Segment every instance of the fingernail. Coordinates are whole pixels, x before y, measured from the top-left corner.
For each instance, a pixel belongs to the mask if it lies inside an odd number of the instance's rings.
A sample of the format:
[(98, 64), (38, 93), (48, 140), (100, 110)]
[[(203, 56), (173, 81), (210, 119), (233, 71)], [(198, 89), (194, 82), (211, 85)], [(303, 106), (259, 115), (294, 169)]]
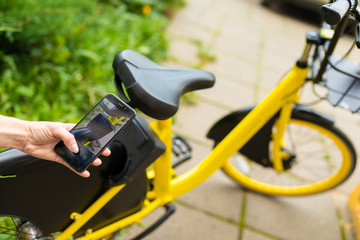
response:
[(78, 145), (75, 143), (74, 143), (71, 148), (72, 148), (72, 152), (74, 153), (78, 153), (79, 151)]

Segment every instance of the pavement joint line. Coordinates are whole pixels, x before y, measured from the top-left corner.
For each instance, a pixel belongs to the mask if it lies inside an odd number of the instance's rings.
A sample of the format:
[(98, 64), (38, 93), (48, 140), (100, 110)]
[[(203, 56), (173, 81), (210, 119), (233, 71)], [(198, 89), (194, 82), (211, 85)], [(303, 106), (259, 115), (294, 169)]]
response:
[(247, 8), (246, 13), (246, 17), (245, 19), (249, 21), (253, 18), (254, 11), (255, 7), (255, 4), (249, 4), (249, 2)]
[[(176, 204), (186, 208), (190, 210), (196, 211), (210, 217), (226, 223), (232, 225), (233, 225), (239, 228), (239, 231), (243, 231), (245, 229), (263, 236), (273, 240), (283, 240), (283, 238), (274, 235), (246, 224), (241, 225), (241, 223), (224, 217), (210, 212), (197, 207), (184, 201), (177, 199), (173, 201)], [(243, 240), (242, 235), (243, 234), (239, 234), (239, 240)]]
[(226, 55), (236, 58), (236, 60), (248, 63), (255, 65), (257, 64), (257, 60), (254, 60), (249, 57), (248, 56), (248, 55), (245, 56), (238, 53), (232, 52), (225, 49), (220, 51), (223, 53), (221, 54), (226, 54)]
[[(269, 233), (263, 231), (256, 228), (252, 227), (248, 225), (245, 225), (244, 228), (246, 228), (248, 230), (258, 234), (269, 238), (269, 239), (276, 240), (285, 240), (282, 238)], [(244, 240), (246, 240), (245, 238)]]
[[(235, 60), (251, 64), (255, 66), (258, 65), (258, 61), (260, 60), (255, 60), (248, 58), (247, 57), (237, 53), (228, 51), (226, 50), (222, 50), (221, 52), (221, 56), (222, 56), (226, 55), (237, 59)], [(272, 72), (278, 74), (276, 73), (284, 72), (282, 68), (278, 68), (266, 63), (263, 63), (263, 69), (265, 69)], [(266, 87), (265, 88), (271, 89), (273, 88)], [(275, 52), (271, 54), (276, 54), (276, 52)], [(296, 62), (294, 59), (294, 63)], [(291, 66), (292, 67), (294, 64), (291, 65)], [(262, 50), (265, 50), (265, 46), (264, 49)], [(263, 85), (262, 87), (264, 87)]]
[(243, 240), (243, 235), (244, 227), (246, 223), (246, 214), (247, 196), (247, 190), (243, 190), (244, 194), (242, 198), (242, 201), (240, 213), (239, 231), (239, 240)]
[[(221, 73), (218, 75), (222, 75), (221, 81), (228, 81), (239, 85), (239, 87), (247, 87), (251, 88), (253, 84), (249, 81), (247, 80), (241, 79), (241, 76), (235, 78), (235, 77), (230, 76), (230, 74), (225, 73)], [(216, 80), (217, 79), (218, 79), (216, 75), (215, 73)], [(269, 90), (271, 90), (271, 88), (266, 88)], [(216, 87), (216, 82), (215, 85), (214, 87)]]
[[(218, 26), (214, 29), (209, 29), (210, 34), (211, 32), (211, 37), (209, 43), (205, 45), (204, 41), (198, 39), (188, 38), (188, 41), (196, 45), (198, 49), (197, 58), (198, 56), (199, 62), (195, 66), (199, 66), (199, 68), (203, 69), (206, 64), (210, 62), (216, 61), (216, 55), (211, 53), (210, 49), (211, 49), (215, 48), (213, 47), (216, 41), (221, 34), (222, 26), (224, 25), (225, 21), (225, 16), (223, 15), (220, 20), (219, 19)], [(206, 54), (210, 56), (214, 55), (213, 60), (211, 58), (210, 60), (205, 58), (201, 56), (201, 50), (210, 52)], [(206, 30), (205, 27), (204, 30)]]
[(174, 202), (174, 203), (186, 208), (192, 210), (199, 212), (210, 217), (214, 218), (218, 220), (235, 226), (239, 226), (239, 223), (231, 219), (229, 219), (225, 217), (210, 212), (197, 207), (191, 204), (187, 203), (184, 201), (177, 199)]
[[(260, 53), (259, 60), (255, 61), (244, 56), (230, 52), (225, 51), (227, 50), (222, 51), (222, 55), (224, 54), (235, 57), (239, 60), (255, 65), (257, 69), (256, 72), (255, 83), (253, 84), (244, 80), (240, 80), (240, 83), (238, 77), (237, 80), (227, 76), (226, 80), (236, 83), (240, 85), (244, 85), (249, 87), (253, 87), (255, 85), (254, 101), (257, 101), (259, 97), (256, 95), (259, 95), (261, 90), (270, 91), (274, 88), (261, 86), (262, 71), (261, 70), (265, 67), (262, 60), (263, 58), (263, 52), (265, 48), (265, 41), (263, 36), (259, 44)], [(203, 46), (203, 48), (208, 49), (212, 48), (216, 40), (220, 35), (221, 31), (221, 27), (225, 22), (225, 17), (223, 17), (219, 24), (219, 27), (214, 30), (210, 42), (207, 46)], [(178, 39), (186, 41), (198, 47), (198, 42), (203, 43), (201, 40), (194, 38), (177, 35), (178, 36), (172, 35)], [(197, 57), (200, 59), (195, 65), (195, 69), (197, 65), (203, 70), (208, 62), (206, 60), (204, 65), (203, 60), (199, 57), (199, 48), (198, 51)], [(194, 63), (186, 62), (186, 60), (182, 60), (181, 63), (187, 66), (193, 67)], [(267, 68), (271, 69), (277, 72), (275, 68), (268, 66)], [(180, 61), (175, 59), (176, 63)], [(169, 56), (170, 59), (173, 56)]]
[(259, 51), (258, 55), (258, 59), (256, 67), (256, 74), (254, 84), (254, 94), (253, 103), (255, 103), (259, 102), (260, 98), (261, 83), (263, 66), (264, 58), (265, 41), (266, 37), (266, 32), (264, 28), (261, 29), (261, 34), (260, 38), (261, 40), (259, 43), (258, 47)]
[(225, 25), (226, 19), (226, 15), (222, 15), (219, 21), (218, 20), (218, 25), (213, 31), (212, 38), (211, 38), (209, 43), (209, 47), (214, 45), (216, 41), (221, 34), (223, 27), (224, 23)]
[[(354, 227), (353, 224), (352, 220), (351, 219), (349, 224), (349, 222), (346, 222), (350, 220), (346, 218), (341, 210), (341, 209), (335, 202), (334, 204), (334, 208), (336, 215), (338, 223), (339, 229), (340, 235), (341, 233), (342, 240), (346, 240), (348, 239), (348, 235), (354, 235), (355, 233), (352, 228)], [(332, 192), (334, 202), (335, 200), (335, 198), (341, 198), (346, 201), (348, 197), (347, 196), (346, 194), (342, 192), (337, 190), (333, 190)], [(355, 237), (353, 237), (349, 236), (350, 239), (355, 239)]]
[(337, 217), (339, 230), (341, 235), (341, 239), (344, 240), (346, 240), (346, 233), (345, 229), (344, 222), (342, 215), (339, 209), (335, 206), (336, 215)]
[(283, 24), (282, 25), (283, 29), (283, 33), (286, 35), (290, 34), (289, 30), (292, 28), (290, 24), (289, 18), (286, 16), (284, 15), (283, 14), (281, 19)]
[(193, 43), (197, 48), (197, 58), (200, 60), (194, 65), (189, 67), (199, 69), (203, 69), (206, 64), (210, 62), (215, 62), (216, 60), (216, 55), (214, 54), (210, 51), (211, 47), (210, 45), (206, 46), (203, 42), (203, 41), (196, 39), (190, 39), (191, 43)]

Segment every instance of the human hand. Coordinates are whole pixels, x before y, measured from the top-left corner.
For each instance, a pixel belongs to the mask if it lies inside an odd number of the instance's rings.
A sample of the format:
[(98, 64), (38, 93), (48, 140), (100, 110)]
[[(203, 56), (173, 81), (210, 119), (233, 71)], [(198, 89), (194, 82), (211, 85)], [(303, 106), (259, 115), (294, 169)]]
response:
[[(66, 166), (79, 175), (83, 177), (89, 177), (90, 175), (89, 171), (85, 170), (84, 172), (80, 173), (73, 170), (60, 156), (55, 153), (54, 148), (57, 143), (61, 140), (64, 142), (65, 146), (73, 152), (76, 153), (79, 151), (75, 138), (69, 131), (74, 127), (74, 124), (67, 124), (56, 122), (28, 122), (27, 132), (28, 132), (24, 147), (23, 152), (27, 153), (35, 157), (60, 163)], [(107, 147), (102, 153), (102, 155), (108, 156), (112, 153)], [(98, 157), (91, 165), (97, 166), (101, 165), (101, 161)]]

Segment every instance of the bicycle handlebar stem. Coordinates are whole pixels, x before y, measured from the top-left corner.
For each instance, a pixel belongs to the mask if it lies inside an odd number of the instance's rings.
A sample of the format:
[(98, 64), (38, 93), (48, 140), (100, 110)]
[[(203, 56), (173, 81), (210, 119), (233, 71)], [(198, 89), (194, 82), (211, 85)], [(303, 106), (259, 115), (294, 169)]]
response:
[(333, 36), (330, 42), (328, 47), (326, 49), (325, 55), (322, 61), (320, 68), (316, 77), (313, 81), (314, 83), (318, 83), (322, 81), (322, 77), (326, 70), (327, 66), (329, 62), (329, 58), (333, 53), (338, 42), (344, 31), (348, 21), (349, 15), (348, 13), (344, 18), (341, 19), (340, 23), (338, 23)]
[[(323, 74), (325, 73), (327, 66), (329, 62), (329, 58), (333, 53), (336, 46), (346, 27), (351, 12), (359, 22), (360, 20), (360, 13), (358, 5), (360, 0), (336, 0), (331, 3), (323, 5), (320, 12), (325, 22), (332, 26), (334, 22), (336, 26), (333, 36), (330, 41), (324, 43), (328, 44), (325, 48), (325, 55), (321, 62), (321, 65), (317, 73), (316, 77), (312, 80), (314, 83), (318, 83), (322, 81)], [(331, 16), (335, 18), (330, 20)], [(339, 22), (335, 21), (336, 17)]]
[(306, 44), (302, 55), (300, 59), (296, 63), (298, 67), (302, 68), (306, 68), (308, 65), (308, 61), (311, 49), (313, 45), (317, 45), (321, 43), (321, 39), (320, 38), (319, 33), (313, 30), (309, 30), (307, 33), (306, 38)]

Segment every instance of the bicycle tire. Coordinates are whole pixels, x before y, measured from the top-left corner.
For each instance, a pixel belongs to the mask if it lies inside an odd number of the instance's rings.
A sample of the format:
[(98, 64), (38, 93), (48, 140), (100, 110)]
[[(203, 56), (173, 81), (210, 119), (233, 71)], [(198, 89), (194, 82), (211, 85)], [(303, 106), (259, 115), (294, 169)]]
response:
[[(297, 196), (308, 195), (322, 192), (334, 188), (349, 178), (355, 167), (356, 163), (356, 154), (353, 145), (343, 132), (337, 128), (332, 124), (321, 124), (317, 118), (301, 114), (301, 112), (293, 112), (291, 119), (284, 134), (286, 138), (284, 149), (290, 150), (294, 157), (292, 166), (288, 169), (281, 172), (277, 172), (271, 167), (264, 167), (257, 163), (247, 158), (238, 151), (235, 155), (230, 158), (222, 168), (225, 174), (244, 187), (253, 191), (268, 195)], [(289, 139), (286, 135), (291, 133), (291, 149), (289, 145)], [(235, 161), (243, 165), (241, 168), (235, 165)], [(269, 153), (271, 157), (271, 140), (269, 146)], [(304, 155), (306, 150), (309, 150), (308, 155)], [(299, 129), (302, 131), (294, 134)], [(294, 141), (295, 137), (297, 141)]]
[[(37, 239), (42, 240), (52, 240), (56, 238), (61, 232), (57, 232), (47, 236), (44, 236), (41, 231), (37, 227), (37, 226), (30, 222), (24, 219), (18, 217), (8, 216), (0, 216), (0, 239), (13, 240), (33, 240)], [(122, 230), (109, 234), (109, 235), (103, 238), (106, 240), (110, 239)]]

